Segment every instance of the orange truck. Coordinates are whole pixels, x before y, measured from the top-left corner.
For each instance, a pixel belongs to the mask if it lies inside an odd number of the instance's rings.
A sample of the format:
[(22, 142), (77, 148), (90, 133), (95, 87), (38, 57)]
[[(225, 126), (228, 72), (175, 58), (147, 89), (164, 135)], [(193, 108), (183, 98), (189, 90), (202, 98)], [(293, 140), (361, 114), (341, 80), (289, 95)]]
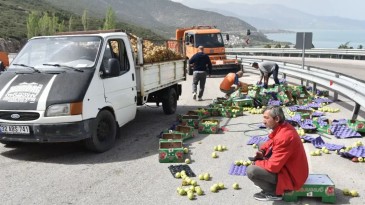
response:
[(2, 71), (7, 67), (9, 66), (9, 62), (8, 53), (0, 51), (0, 71)]
[[(228, 59), (225, 53), (225, 49), (223, 36), (220, 30), (215, 27), (211, 26), (192, 26), (194, 27), (180, 28), (176, 29), (176, 41), (170, 41), (169, 44), (170, 49), (174, 50), (179, 51), (183, 50), (187, 58), (190, 59), (198, 50), (198, 46), (204, 46), (204, 53), (208, 54), (211, 60), (213, 67), (213, 71), (218, 71), (218, 73), (227, 73), (230, 71), (236, 72), (243, 68), (237, 59)], [(193, 70), (190, 66), (188, 71), (189, 75), (193, 75)], [(229, 40), (229, 36), (227, 33), (225, 36), (227, 41)]]

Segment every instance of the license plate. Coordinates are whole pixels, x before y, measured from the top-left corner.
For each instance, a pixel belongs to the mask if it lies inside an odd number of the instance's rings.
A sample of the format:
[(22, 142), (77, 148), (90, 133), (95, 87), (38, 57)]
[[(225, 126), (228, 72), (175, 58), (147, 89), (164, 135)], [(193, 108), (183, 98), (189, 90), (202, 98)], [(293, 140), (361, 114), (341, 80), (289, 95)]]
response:
[(9, 125), (3, 126), (5, 125), (0, 125), (0, 133), (9, 134), (30, 134), (30, 131), (29, 126), (21, 126), (13, 125)]

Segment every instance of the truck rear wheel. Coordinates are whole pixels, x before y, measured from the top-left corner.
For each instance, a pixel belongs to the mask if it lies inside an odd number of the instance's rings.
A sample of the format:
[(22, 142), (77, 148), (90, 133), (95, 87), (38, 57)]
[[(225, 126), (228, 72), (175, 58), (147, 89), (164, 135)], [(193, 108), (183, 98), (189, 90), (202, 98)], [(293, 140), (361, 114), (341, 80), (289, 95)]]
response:
[(92, 128), (93, 130), (91, 138), (87, 139), (86, 138), (85, 144), (86, 148), (92, 151), (101, 153), (108, 150), (114, 145), (116, 137), (117, 131), (117, 124), (114, 117), (112, 113), (106, 110), (101, 110), (98, 114), (95, 121), (95, 125)]
[(177, 94), (175, 89), (173, 88), (169, 88), (163, 97), (162, 104), (163, 110), (165, 114), (171, 114), (175, 113), (177, 106)]

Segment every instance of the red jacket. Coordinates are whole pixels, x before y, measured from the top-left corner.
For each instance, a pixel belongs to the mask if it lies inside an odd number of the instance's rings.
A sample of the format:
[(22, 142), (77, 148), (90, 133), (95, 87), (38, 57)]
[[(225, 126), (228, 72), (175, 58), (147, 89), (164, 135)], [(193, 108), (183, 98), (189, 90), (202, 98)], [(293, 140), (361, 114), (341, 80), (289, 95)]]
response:
[(284, 122), (277, 127), (273, 131), (269, 136), (269, 140), (263, 144), (260, 148), (266, 154), (268, 154), (270, 148), (272, 148), (272, 155), (268, 159), (262, 160), (256, 160), (255, 165), (259, 166), (270, 172), (277, 174), (278, 178), (276, 189), (276, 194), (281, 195), (287, 190), (298, 190), (302, 187), (306, 180), (309, 174), (308, 163), (306, 155), (303, 144), (299, 136), (293, 126), (286, 122)]

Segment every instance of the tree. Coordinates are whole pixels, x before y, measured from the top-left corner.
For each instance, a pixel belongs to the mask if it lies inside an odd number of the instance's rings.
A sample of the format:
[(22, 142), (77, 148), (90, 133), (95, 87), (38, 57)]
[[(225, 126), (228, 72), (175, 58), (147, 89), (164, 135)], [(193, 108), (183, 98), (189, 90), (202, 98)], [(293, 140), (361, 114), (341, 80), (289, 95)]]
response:
[(27, 22), (27, 37), (30, 38), (34, 37), (34, 36), (38, 35), (39, 29), (38, 23), (39, 19), (39, 13), (35, 11), (33, 11), (28, 15)]
[(350, 42), (346, 42), (345, 44), (341, 44), (338, 48), (339, 49), (349, 49), (349, 46), (348, 46)]
[(281, 48), (281, 44), (279, 43), (275, 45), (275, 48)]
[(360, 45), (356, 48), (359, 49), (363, 49), (363, 47), (364, 46)]
[(108, 7), (103, 28), (103, 30), (114, 29), (115, 29), (116, 25), (116, 15), (112, 8), (110, 7)]
[(88, 30), (88, 11), (86, 10), (84, 10), (82, 17), (82, 23), (84, 30), (84, 31)]
[(267, 44), (263, 47), (266, 48), (271, 48), (271, 45), (269, 44)]
[(68, 22), (68, 31), (72, 31), (73, 30), (72, 25), (73, 27), (73, 16), (71, 15)]

